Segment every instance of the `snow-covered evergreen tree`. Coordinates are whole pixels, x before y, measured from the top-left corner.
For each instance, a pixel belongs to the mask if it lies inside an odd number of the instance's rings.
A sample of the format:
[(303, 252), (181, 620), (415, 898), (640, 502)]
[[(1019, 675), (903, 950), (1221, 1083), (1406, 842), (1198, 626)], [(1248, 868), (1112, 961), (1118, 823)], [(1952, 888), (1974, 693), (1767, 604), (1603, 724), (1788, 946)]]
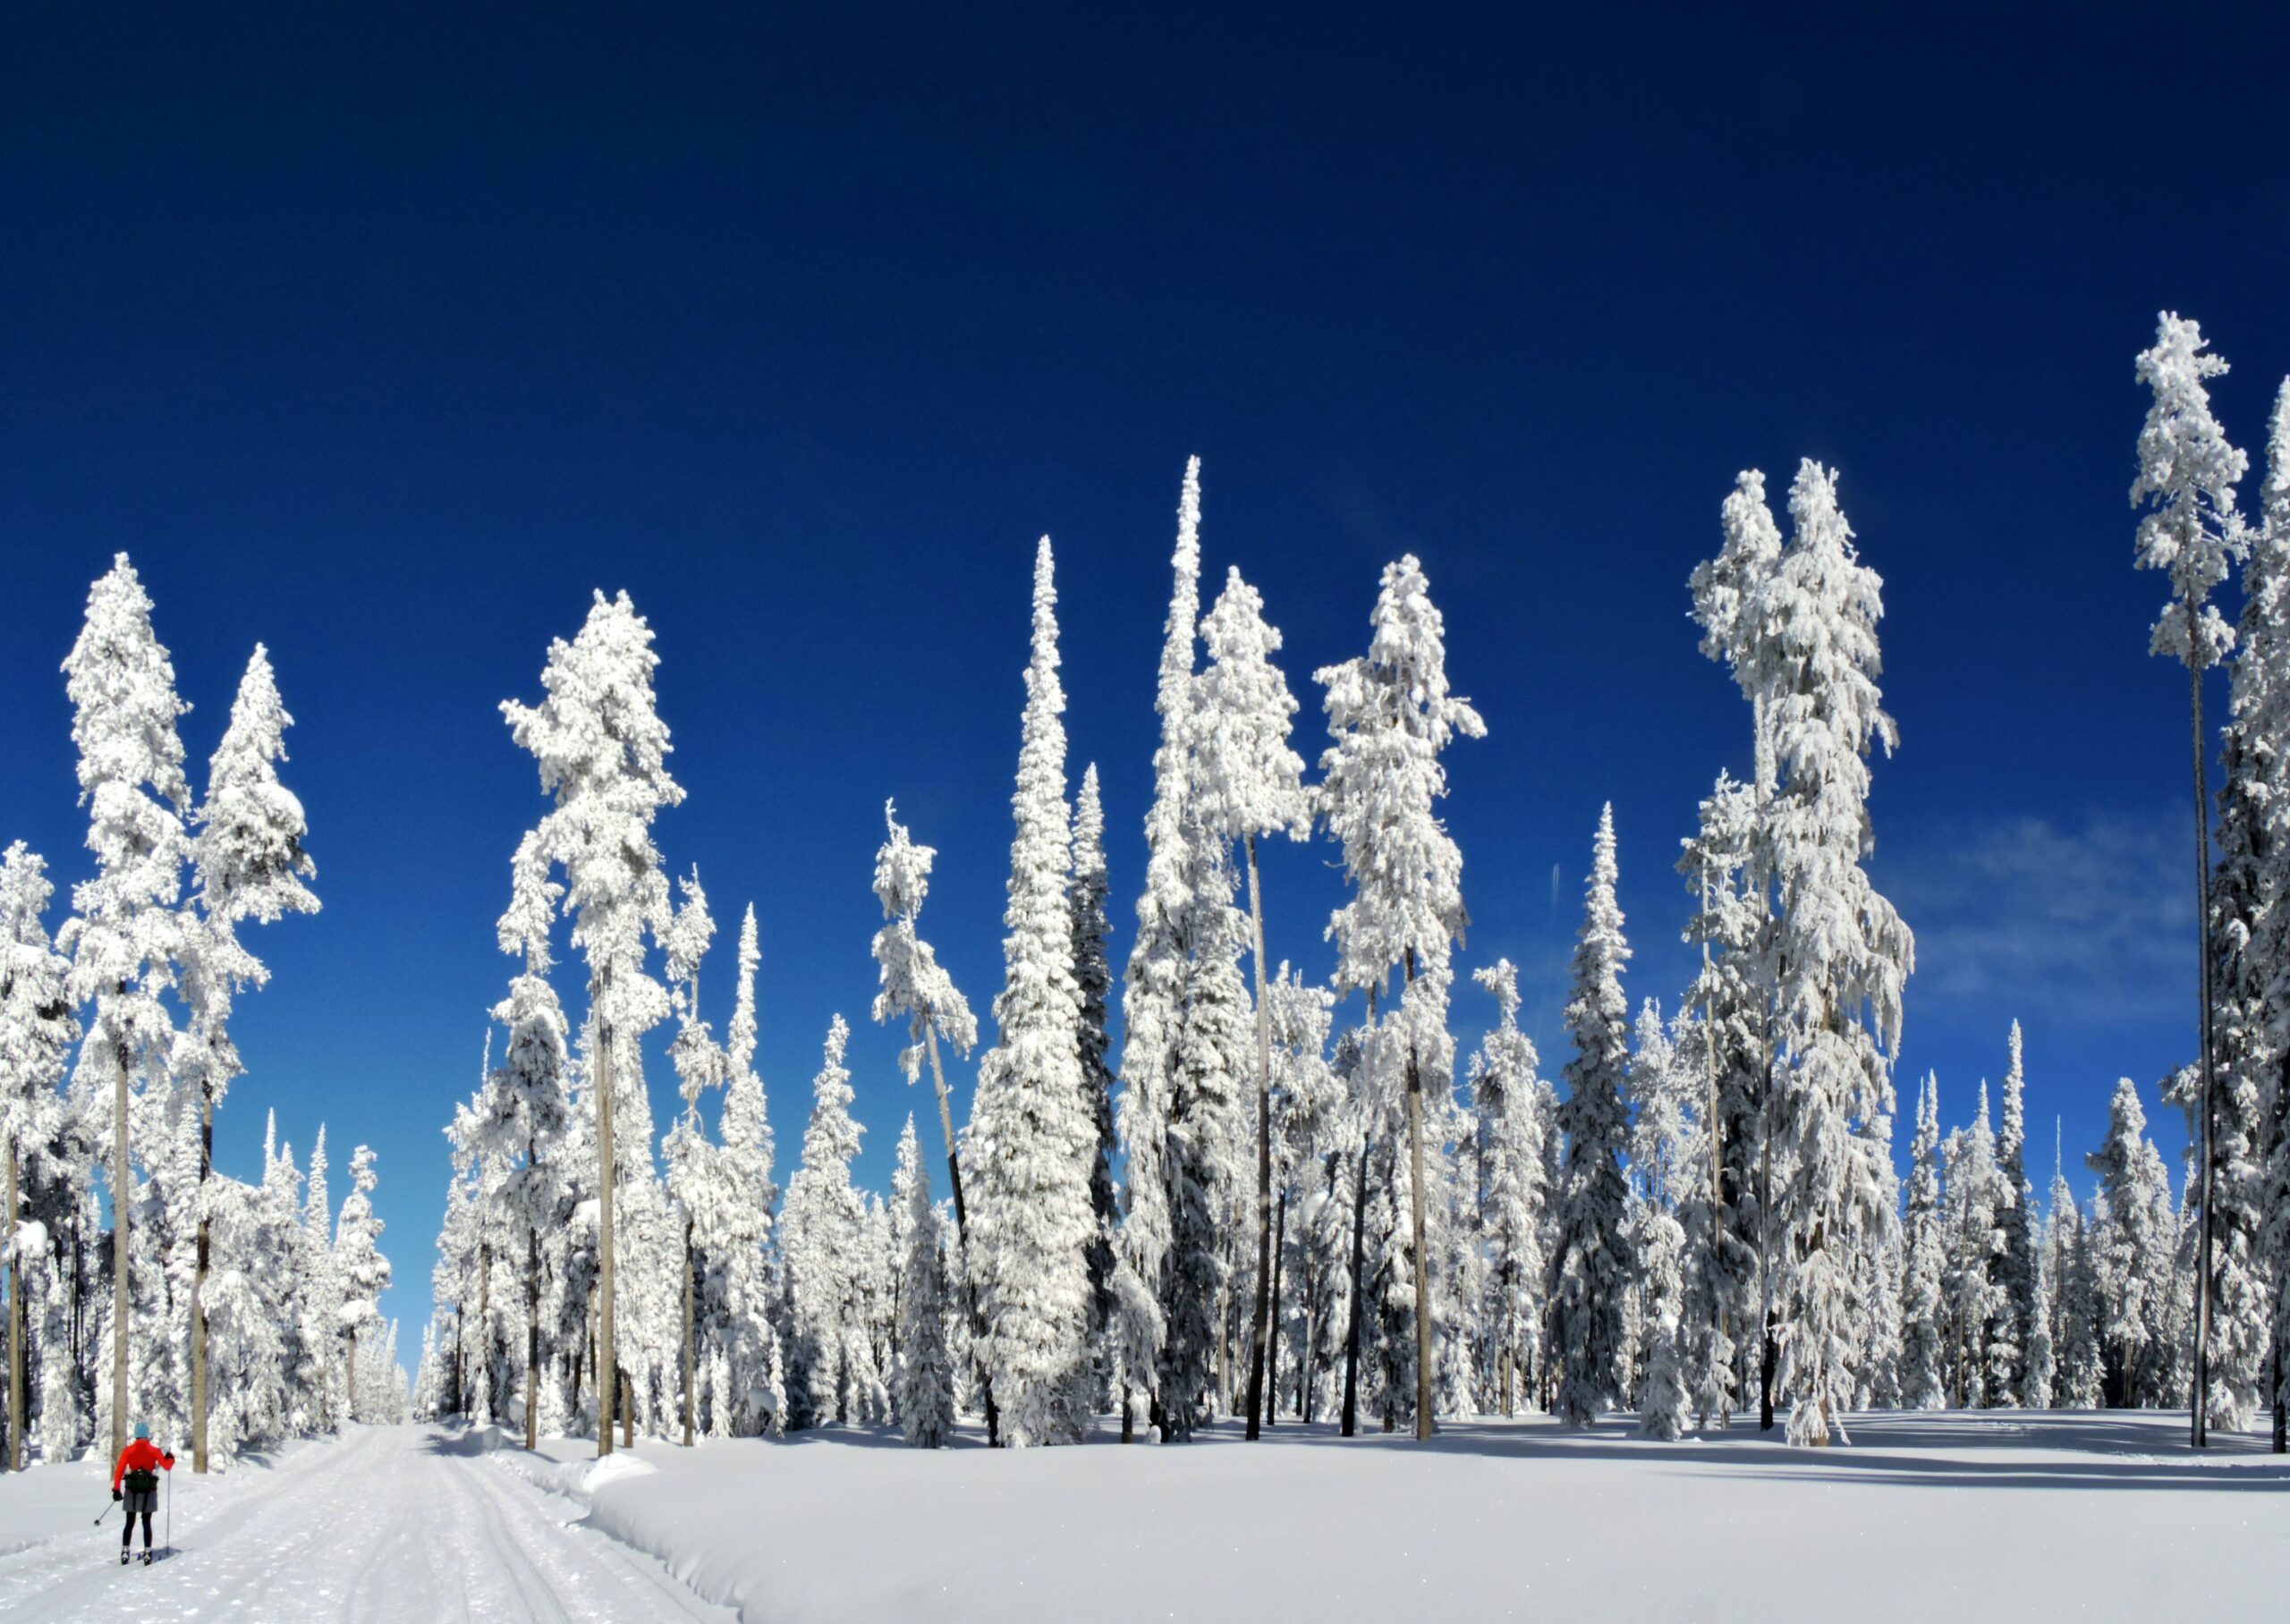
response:
[(1198, 680), (1196, 721), (1200, 824), (1210, 837), (1241, 845), (1247, 868), (1256, 983), (1258, 1058), (1257, 1120), (1257, 1291), (1251, 1332), (1254, 1348), (1247, 1402), (1247, 1437), (1257, 1437), (1262, 1405), (1271, 1273), (1271, 1048), (1260, 884), (1256, 844), (1260, 836), (1282, 833), (1302, 841), (1311, 830), (1310, 801), (1302, 783), (1303, 762), (1288, 742), (1297, 704), (1272, 657), (1282, 647), (1281, 634), (1261, 617), (1261, 598), (1235, 569), (1200, 627), (1209, 662)]
[(1162, 733), (1154, 757), (1155, 794), (1146, 820), (1147, 881), (1138, 903), (1138, 928), (1124, 976), (1122, 1091), (1116, 1119), (1125, 1162), (1122, 1221), (1115, 1257), (1116, 1359), (1124, 1398), (1123, 1438), (1132, 1438), (1137, 1419), (1159, 1410), (1158, 1374), (1168, 1331), (1163, 1306), (1171, 1237), (1167, 1151), (1171, 1101), (1191, 949), (1195, 843), (1192, 835), (1193, 689), (1199, 612), (1200, 461), (1194, 456), (1184, 469), (1172, 567), (1174, 579), (1155, 702)]
[(1546, 1114), (1536, 1048), (1516, 1023), (1520, 1002), (1516, 968), (1505, 958), (1473, 977), (1497, 999), (1498, 1019), (1470, 1067), (1479, 1124), (1479, 1153), (1481, 1158), (1480, 1232), (1488, 1256), (1488, 1299), (1486, 1310), (1499, 1412), (1510, 1415), (1528, 1374), (1542, 1367), (1541, 1331), (1547, 1262), (1542, 1244), (1553, 1195), (1545, 1177), (1547, 1141), (1556, 1132), (1556, 1125)]
[(1059, 681), (1053, 555), (1047, 536), (1039, 546), (1034, 574), (1032, 648), (1014, 808), (1016, 825), (1005, 917), (1005, 985), (994, 1008), (999, 1037), (982, 1066), (968, 1135), (979, 1176), (972, 1221), (976, 1251), (972, 1258), (985, 1327), (983, 1355), (1000, 1410), (1004, 1442), (1020, 1447), (1079, 1439), (1082, 1419), (1074, 1408), (1087, 1375), (1088, 1248), (1095, 1225), (1089, 1188), (1096, 1122), (1083, 1098), (1080, 1051), (1080, 1009), (1064, 882), (1072, 851), (1065, 798), (1064, 696)]
[(2104, 1405), (2104, 1358), (2092, 1237), (2057, 1158), (2045, 1239), (2057, 1286), (2052, 1313), (2057, 1366), (2053, 1400), (2057, 1408), (2095, 1409)]
[(780, 1227), (790, 1310), (787, 1386), (790, 1426), (801, 1427), (862, 1417), (852, 1413), (854, 1394), (864, 1387), (868, 1374), (850, 1367), (858, 1340), (853, 1334), (853, 1306), (864, 1208), (850, 1177), (850, 1163), (858, 1152), (862, 1130), (849, 1113), (853, 1095), (844, 1061), (849, 1028), (839, 1015), (831, 1022), (820, 1070), (814, 1080), (814, 1104), (804, 1138), (801, 1163), (791, 1180)]
[(2145, 1136), (2146, 1118), (2133, 1083), (2120, 1078), (2110, 1104), (2110, 1127), (2104, 1146), (2086, 1159), (2099, 1180), (2087, 1239), (2111, 1396), (2116, 1403), (2130, 1406), (2167, 1401), (2164, 1368), (2171, 1356), (2166, 1341), (2176, 1230), (2167, 1174), (2159, 1151)]
[(954, 1425), (954, 1393), (946, 1341), (946, 1321), (949, 1307), (940, 1227), (911, 1115), (900, 1142), (893, 1198), (904, 1211), (899, 1315), (900, 1368), (897, 1408), (907, 1442), (917, 1448), (942, 1448), (952, 1441)]
[(1901, 1029), (1902, 988), (1913, 960), (1912, 934), (1860, 865), (1874, 842), (1866, 805), (1871, 746), (1893, 747), (1897, 735), (1878, 691), (1880, 580), (1858, 557), (1836, 499), (1835, 473), (1806, 460), (1791, 490), (1792, 539), (1768, 584), (1768, 633), (1782, 668), (1767, 715), (1780, 776), (1764, 814), (1780, 909), (1771, 939), (1778, 1056), (1773, 1131), (1786, 1150), (1787, 1175), (1775, 1194), (1777, 1223), (1786, 1239), (1781, 1378), (1791, 1397), (1790, 1441), (1803, 1445), (1841, 1441), (1838, 1412), (1853, 1400), (1853, 1254), (1885, 1197), (1853, 1145), (1855, 1123), (1882, 1110)]
[[(572, 643), (552, 641), (542, 679), (547, 696), (538, 706), (508, 700), (501, 706), (517, 743), (537, 757), (542, 790), (555, 805), (520, 844), (513, 865), (513, 897), (500, 928), (504, 947), (546, 962), (546, 944), (559, 901), (574, 921), (572, 939), (587, 958), (594, 1077), (590, 1095), (596, 1131), (598, 1259), (598, 1454), (608, 1454), (624, 1361), (618, 1345), (615, 1214), (628, 1175), (616, 1163), (615, 1117), (649, 1123), (636, 1045), (643, 1034), (670, 1013), (665, 990), (645, 970), (645, 933), (657, 938), (674, 919), (668, 884), (650, 829), (659, 808), (680, 804), (685, 792), (666, 772), (669, 732), (656, 712), (652, 632), (623, 592), (609, 601), (598, 591), (581, 630)], [(635, 1159), (649, 1165), (647, 1126)]]
[(2009, 1029), (2007, 1066), (2002, 1085), (2002, 1121), (1997, 1147), (2001, 1206), (1997, 1215), (2003, 1239), (1995, 1273), (1999, 1296), (1989, 1338), (1990, 1402), (2041, 1408), (2031, 1393), (2031, 1364), (2039, 1296), (2038, 1230), (2033, 1213), (2033, 1192), (2025, 1167), (2024, 1078), (2022, 1032), (2016, 1019)]
[(2215, 1232), (2215, 1121), (2218, 1105), (2214, 1052), (2208, 802), (2202, 715), (2202, 673), (2227, 657), (2235, 634), (2209, 599), (2248, 548), (2246, 531), (2235, 510), (2235, 486), (2247, 470), (2247, 457), (2230, 444), (2210, 409), (2205, 380), (2227, 371), (2225, 359), (2208, 351), (2198, 324), (2166, 311), (2159, 317), (2156, 343), (2136, 359), (2136, 376), (2151, 391), (2151, 407), (2138, 440), (2139, 473), (2130, 491), (2131, 504), (2142, 512), (2134, 538), (2137, 567), (2166, 571), (2171, 594), (2150, 637), (2150, 653), (2180, 660), (2190, 675), (2198, 884), (2201, 1065), (2196, 1209), (2201, 1222), (2197, 1259), (2192, 1441), (2199, 1448), (2207, 1442), (2212, 1258)]
[(753, 905), (744, 913), (738, 948), (736, 1002), (726, 1034), (727, 1080), (716, 1164), (720, 1176), (708, 1257), (714, 1432), (740, 1436), (784, 1429), (786, 1404), (782, 1347), (773, 1313), (776, 1296), (769, 1253), (778, 1198), (773, 1171), (776, 1151), (762, 1080), (754, 1064), (758, 1036), (754, 978), (760, 958)]
[(1103, 841), (1104, 821), (1097, 769), (1093, 762), (1085, 770), (1074, 806), (1069, 901), (1073, 921), (1073, 960), (1080, 1010), (1080, 1053), (1085, 1106), (1094, 1121), (1096, 1143), (1090, 1166), (1090, 1187), (1095, 1227), (1088, 1255), (1090, 1308), (1088, 1336), (1093, 1366), (1089, 1400), (1093, 1410), (1108, 1400), (1115, 1361), (1107, 1346), (1117, 1306), (1115, 1255), (1118, 1214), (1112, 1168), (1115, 1149), (1113, 1077), (1107, 1026), (1112, 982), (1108, 947), (1110, 930), (1106, 908), (1109, 889)]
[(1632, 1248), (1624, 1232), (1628, 1192), (1621, 1163), (1628, 1137), (1628, 1011), (1619, 977), (1631, 955), (1616, 893), (1617, 866), (1610, 803), (1602, 809), (1572, 972), (1573, 993), (1563, 1016), (1576, 1052), (1564, 1070), (1569, 1091), (1559, 1107), (1557, 1126), (1565, 1139), (1565, 1162), (1555, 1200), (1558, 1242), (1549, 1259), (1551, 1339), (1559, 1374), (1551, 1412), (1570, 1425), (1583, 1426), (1622, 1400), (1616, 1369), (1626, 1353), (1621, 1315), (1631, 1273)]
[(1939, 1138), (1937, 1075), (1929, 1074), (1920, 1086), (1905, 1223), (1906, 1257), (1901, 1312), (1903, 1350), (1900, 1376), (1901, 1405), (1912, 1410), (1938, 1409), (1946, 1406), (1946, 1351), (1943, 1338), (1944, 1297), (1946, 1262), (1941, 1222), (1938, 1167)]
[(19, 840), (0, 855), (0, 1259), (6, 1266), (7, 1417), (6, 1469), (22, 1470), (30, 1416), (26, 1343), (34, 1325), (26, 1306), (27, 1280), (46, 1260), (50, 1246), (45, 1225), (29, 1216), (26, 1183), (36, 1175), (68, 1178), (77, 1170), (52, 1164), (64, 1148), (64, 1104), (57, 1091), (78, 1028), (67, 989), (72, 964), (51, 945), (44, 920), (53, 891), (43, 859)]
[(377, 1300), (392, 1278), (390, 1265), (376, 1245), (384, 1225), (372, 1211), (371, 1196), (377, 1183), (374, 1151), (362, 1144), (354, 1149), (351, 1163), (352, 1189), (342, 1205), (334, 1239), (334, 1275), (340, 1292), (336, 1312), (337, 1329), (344, 1345), (345, 1384), (345, 1415), (353, 1421), (375, 1418), (362, 1408), (357, 1383), (360, 1337), (382, 1326)]
[[(1317, 672), (1333, 742), (1322, 757), (1321, 808), (1329, 831), (1341, 845), (1353, 898), (1336, 911), (1327, 932), (1339, 948), (1336, 985), (1340, 992), (1384, 988), (1395, 967), (1404, 974), (1399, 1008), (1387, 1021), (1405, 1059), (1391, 1083), (1404, 1079), (1417, 1394), (1413, 1406), (1419, 1438), (1431, 1434), (1431, 1315), (1422, 1311), (1430, 1289), (1425, 1214), (1424, 1095), (1446, 1097), (1452, 1078), (1454, 1044), (1446, 1027), (1451, 944), (1468, 921), (1460, 890), (1461, 852), (1433, 809), (1447, 788), (1439, 756), (1454, 737), (1483, 738), (1486, 725), (1468, 701), (1452, 693), (1446, 672), (1444, 624), (1419, 562), (1411, 554), (1385, 568), (1368, 655)], [(1370, 1066), (1366, 1075), (1381, 1079), (1387, 1069)]]
[(2001, 1291), (1996, 1280), (2005, 1239), (1999, 1222), (2004, 1195), (1991, 1122), (1986, 1080), (1980, 1085), (1976, 1117), (1969, 1129), (1949, 1135), (1946, 1162), (1944, 1229), (1949, 1248), (1945, 1280), (1949, 1366), (1953, 1373), (1953, 1396), (1959, 1407), (1983, 1408), (2013, 1401), (2009, 1390), (1998, 1393), (1988, 1341), (1999, 1312)]
[(170, 658), (153, 633), (150, 601), (124, 553), (90, 589), (83, 627), (64, 663), (81, 795), (91, 818), (87, 844), (96, 859), (96, 874), (73, 888), (73, 911), (58, 941), (71, 959), (70, 993), (75, 1003), (94, 1005), (74, 1072), (75, 1107), (91, 1136), (110, 1143), (106, 1175), (113, 1205), (112, 1371), (99, 1396), (114, 1456), (123, 1446), (136, 1396), (131, 1359), (149, 1340), (133, 1324), (130, 1205), (134, 1193), (134, 1100), (164, 1078), (176, 1033), (164, 994), (174, 987), (186, 931), (177, 909), (190, 845), (184, 822), (191, 799), (176, 721), (190, 708), (176, 697)]
[(302, 805), (279, 780), (276, 765), (285, 758), (284, 733), (293, 719), (285, 712), (266, 649), (258, 643), (240, 685), (223, 740), (210, 762), (207, 792), (194, 819), (196, 923), (188, 922), (182, 986), (191, 1021), (176, 1045), (174, 1071), (199, 1107), (197, 1235), (190, 1325), (191, 1417), (194, 1470), (204, 1471), (208, 1466), (209, 1397), (205, 1294), (212, 1256), (212, 1219), (205, 1205), (212, 1173), (213, 1117), (229, 1084), (243, 1069), (227, 1030), (234, 993), (267, 980), (267, 968), (238, 941), (238, 927), (247, 922), (271, 923), (289, 913), (316, 913), (320, 904), (307, 884), (316, 869), (303, 845), (308, 828)]

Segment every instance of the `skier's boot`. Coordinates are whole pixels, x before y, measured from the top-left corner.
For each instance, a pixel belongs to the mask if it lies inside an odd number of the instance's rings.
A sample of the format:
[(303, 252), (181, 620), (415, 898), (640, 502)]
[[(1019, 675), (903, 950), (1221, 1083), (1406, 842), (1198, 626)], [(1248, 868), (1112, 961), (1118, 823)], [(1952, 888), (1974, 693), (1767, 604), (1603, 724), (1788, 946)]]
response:
[(131, 1557), (130, 1550), (123, 1545), (120, 1553), (120, 1565), (125, 1566), (130, 1562)]
[(147, 1566), (151, 1564), (153, 1558), (153, 1554), (150, 1547), (146, 1547), (142, 1554), (142, 1563)]

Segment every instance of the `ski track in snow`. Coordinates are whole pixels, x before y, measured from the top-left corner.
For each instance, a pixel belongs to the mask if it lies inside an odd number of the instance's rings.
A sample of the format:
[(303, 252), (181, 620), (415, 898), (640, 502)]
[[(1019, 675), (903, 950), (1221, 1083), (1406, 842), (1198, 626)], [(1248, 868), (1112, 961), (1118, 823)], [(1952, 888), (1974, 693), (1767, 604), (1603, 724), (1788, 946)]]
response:
[[(0, 1617), (24, 1620), (115, 1620), (390, 1623), (458, 1620), (587, 1624), (606, 1620), (732, 1620), (733, 1613), (699, 1600), (656, 1561), (575, 1523), (581, 1507), (508, 1472), (434, 1427), (360, 1428), (335, 1446), (309, 1450), (204, 1497), (195, 1516), (178, 1509), (174, 1553), (150, 1566), (117, 1566), (117, 1519), (0, 1558)], [(165, 1541), (164, 1500), (154, 1543)]]

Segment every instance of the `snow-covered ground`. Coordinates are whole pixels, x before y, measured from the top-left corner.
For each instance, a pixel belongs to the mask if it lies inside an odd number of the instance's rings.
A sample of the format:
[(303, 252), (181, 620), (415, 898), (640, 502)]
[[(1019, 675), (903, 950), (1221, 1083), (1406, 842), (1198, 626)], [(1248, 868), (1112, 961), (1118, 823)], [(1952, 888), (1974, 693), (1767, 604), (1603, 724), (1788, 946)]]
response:
[(1433, 1443), (1279, 1426), (1258, 1447), (1217, 1435), (1183, 1448), (910, 1452), (889, 1434), (839, 1428), (787, 1442), (712, 1443), (692, 1452), (649, 1442), (599, 1473), (580, 1441), (554, 1442), (537, 1458), (439, 1428), (369, 1429), (220, 1479), (178, 1483), (174, 1559), (148, 1569), (115, 1568), (116, 1522), (87, 1526), (106, 1493), (96, 1466), (37, 1469), (0, 1487), (0, 1617), (32, 1619), (280, 1620), (742, 1619), (755, 1624), (926, 1620), (1063, 1620), (1503, 1619), (2028, 1620), (2273, 1616), (2290, 1548), (2290, 1469), (2252, 1437), (2225, 1438), (2205, 1457), (2186, 1449), (2181, 1416), (1986, 1413), (1859, 1418), (1851, 1450), (1794, 1452), (1749, 1432), (1662, 1446), (1636, 1439), (1622, 1423), (1572, 1435), (1542, 1420), (1452, 1425)]

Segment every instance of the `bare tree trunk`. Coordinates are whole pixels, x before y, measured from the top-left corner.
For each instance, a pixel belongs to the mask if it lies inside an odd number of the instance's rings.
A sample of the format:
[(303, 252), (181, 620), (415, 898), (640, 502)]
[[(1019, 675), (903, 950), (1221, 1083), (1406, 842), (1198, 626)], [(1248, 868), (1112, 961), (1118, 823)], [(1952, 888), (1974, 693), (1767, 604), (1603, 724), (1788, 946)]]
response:
[(1778, 1359), (1777, 1337), (1778, 1311), (1775, 1304), (1771, 1231), (1771, 1141), (1770, 1099), (1773, 1090), (1773, 1064), (1768, 1030), (1765, 1071), (1764, 1098), (1760, 1102), (1763, 1127), (1760, 1174), (1760, 1279), (1764, 1307), (1763, 1338), (1760, 1362), (1760, 1431), (1770, 1431), (1774, 1425), (1775, 1390)]
[[(1726, 1307), (1724, 1294), (1718, 1288), (1718, 1260), (1724, 1239), (1724, 1209), (1722, 1179), (1722, 1127), (1718, 1108), (1716, 1026), (1714, 1017), (1715, 989), (1707, 927), (1709, 913), (1710, 877), (1707, 860), (1702, 865), (1701, 897), (1704, 930), (1701, 950), (1705, 992), (1704, 1041), (1706, 1064), (1706, 1117), (1709, 1152), (1709, 1281), (1711, 1291), (1715, 1342), (1721, 1347), (1726, 1339)], [(1721, 1390), (1719, 1422), (1725, 1424), (1725, 1399)]]
[(490, 1245), (486, 1243), (480, 1246), (479, 1307), (479, 1355), (483, 1394), (488, 1424), (498, 1425), (499, 1405), (492, 1358), (489, 1288)]
[[(1422, 1087), (1417, 1053), (1411, 1040), (1407, 1066), (1406, 1094), (1411, 1172), (1411, 1197), (1417, 1357), (1415, 1437), (1424, 1441), (1433, 1436), (1431, 1300), (1428, 1265), (1426, 1205), (1424, 1187)], [(1405, 958), (1404, 978), (1411, 988), (1415, 976), (1414, 952), (1410, 948)]]
[(683, 1263), (682, 1376), (683, 1446), (690, 1449), (694, 1443), (694, 1263), (691, 1244), (691, 1224), (688, 1219), (685, 1228)]
[(1285, 1186), (1275, 1209), (1274, 1243), (1271, 1251), (1273, 1273), (1269, 1314), (1266, 1317), (1269, 1348), (1259, 1356), (1252, 1382), (1251, 1410), (1258, 1382), (1268, 1366), (1269, 1381), (1261, 1384), (1265, 1400), (1265, 1425), (1273, 1425), (1276, 1419), (1278, 1383), (1278, 1350), (1282, 1271), (1285, 1261), (1285, 1223), (1287, 1196)]
[(21, 1471), (24, 1467), (23, 1434), (26, 1410), (23, 1344), (25, 1318), (22, 1309), (22, 1273), (16, 1241), (19, 1234), (16, 1148), (12, 1139), (4, 1147), (4, 1185), (0, 1189), (0, 1236), (8, 1247), (8, 1470)]
[[(618, 1384), (614, 1376), (618, 1370), (615, 1333), (615, 1244), (614, 1223), (615, 1172), (613, 1129), (613, 1098), (612, 1035), (608, 1025), (598, 1022), (598, 1119), (599, 1183), (599, 1262), (598, 1349), (599, 1413), (598, 1430), (598, 1458), (613, 1453), (612, 1425)], [(592, 1007), (603, 989), (591, 986)]]
[(633, 1383), (624, 1369), (621, 1369), (617, 1384), (620, 1399), (620, 1420), (623, 1430), (623, 1447), (633, 1449)]
[(202, 1087), (199, 1163), (197, 1193), (199, 1209), (197, 1232), (195, 1273), (192, 1290), (191, 1335), (192, 1460), (194, 1473), (205, 1474), (208, 1465), (208, 1327), (204, 1295), (210, 1267), (211, 1222), (207, 1197), (212, 1167), (213, 1122), (213, 1097)]
[(2201, 1192), (2195, 1307), (2194, 1368), (2191, 1432), (2192, 1447), (2207, 1448), (2209, 1400), (2209, 1352), (2215, 1215), (2213, 1013), (2209, 890), (2208, 818), (2201, 694), (2202, 664), (2191, 665), (2192, 736), (2196, 828), (2201, 1044)]
[(346, 1402), (344, 1420), (351, 1422), (355, 1421), (357, 1330), (353, 1327), (345, 1332)]
[(1345, 1363), (1340, 1432), (1345, 1437), (1355, 1436), (1357, 1416), (1357, 1374), (1361, 1320), (1362, 1276), (1364, 1263), (1364, 1209), (1367, 1192), (1367, 1142), (1365, 1135), (1355, 1155), (1356, 1172), (1353, 1231), (1351, 1261), (1351, 1290), (1345, 1350)]
[(952, 1123), (950, 1096), (940, 1061), (934, 1015), (924, 1021), (925, 1044), (932, 1071), (937, 1106), (946, 1147), (950, 1186), (956, 1217), (957, 1240), (964, 1256), (963, 1289), (973, 1332), (973, 1347), (985, 1414), (989, 1448), (998, 1446), (998, 1412), (983, 1355), (975, 1351), (984, 1332), (968, 1241), (967, 1214), (956, 1139)]
[(1252, 1320), (1253, 1347), (1247, 1393), (1245, 1438), (1255, 1441), (1260, 1435), (1260, 1416), (1263, 1407), (1270, 1299), (1271, 1268), (1270, 1038), (1260, 884), (1254, 834), (1243, 837), (1248, 872), (1256, 992), (1256, 1023), (1259, 1054), (1258, 1220), (1258, 1266)]
[(129, 1409), (128, 1346), (130, 1311), (129, 1271), (129, 1195), (131, 1178), (129, 1143), (129, 1055), (124, 1042), (115, 1040), (114, 1144), (112, 1174), (114, 1216), (114, 1358), (112, 1399), (112, 1453), (114, 1460), (124, 1448)]
[(539, 1253), (537, 1224), (529, 1226), (526, 1302), (528, 1332), (525, 1420), (525, 1446), (529, 1452), (537, 1450), (538, 1403), (538, 1385), (540, 1341), (538, 1316), (539, 1302)]

